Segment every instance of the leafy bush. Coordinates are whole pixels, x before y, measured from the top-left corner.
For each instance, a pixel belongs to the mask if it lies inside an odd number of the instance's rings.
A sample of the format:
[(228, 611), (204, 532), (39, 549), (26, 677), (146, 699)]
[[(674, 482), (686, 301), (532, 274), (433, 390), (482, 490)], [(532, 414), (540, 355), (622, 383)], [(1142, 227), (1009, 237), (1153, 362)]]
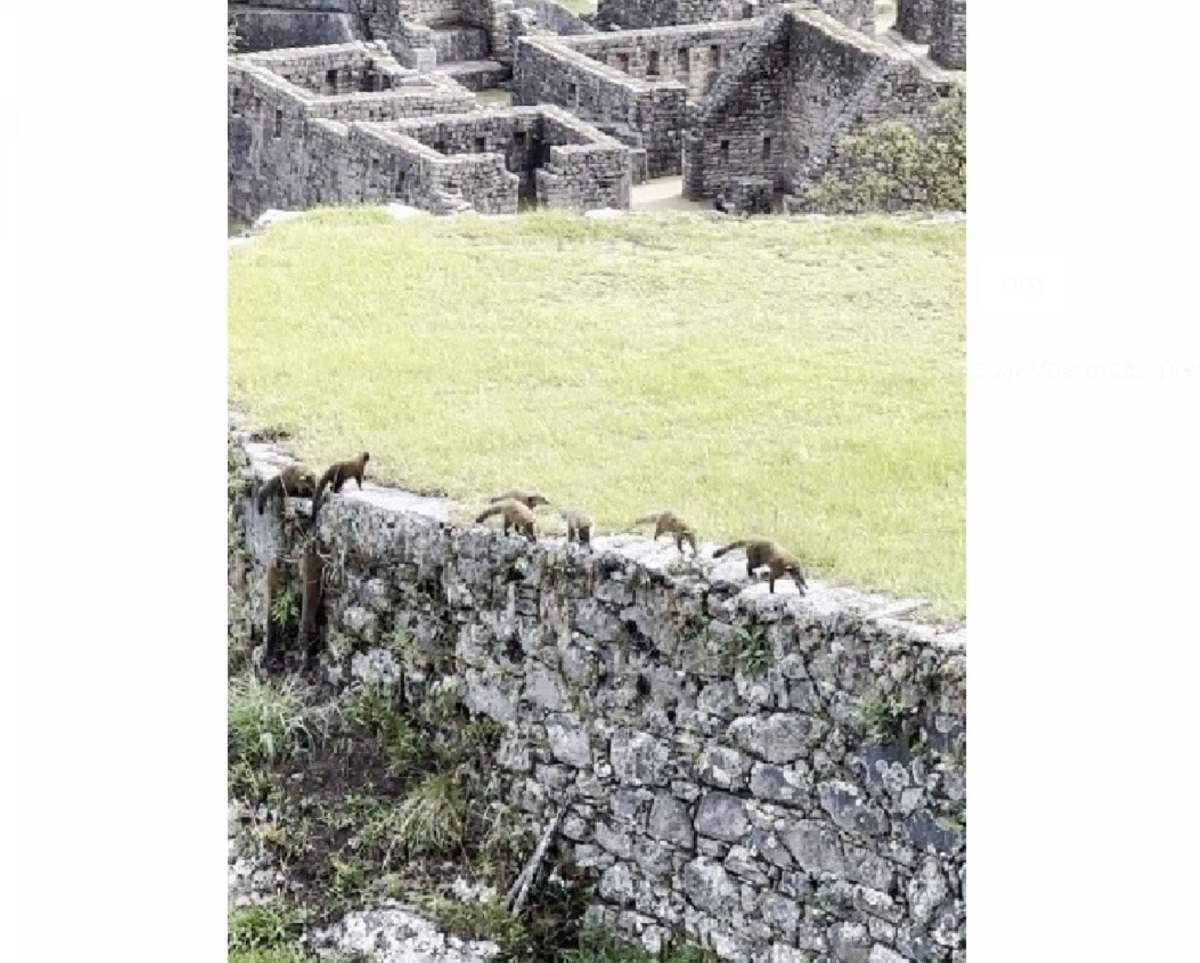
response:
[(965, 103), (959, 96), (940, 106), (933, 122), (923, 135), (902, 121), (884, 121), (871, 124), (837, 138), (829, 169), (805, 198), (812, 209), (838, 213), (909, 209), (942, 210), (965, 210)]
[(278, 948), (292, 944), (299, 935), (303, 919), (302, 913), (295, 908), (278, 903), (271, 903), (240, 908), (231, 913), (228, 928), (228, 947), (230, 951), (251, 951)]
[(771, 652), (770, 645), (765, 633), (760, 630), (753, 633), (740, 629), (737, 639), (738, 647), (736, 658), (737, 666), (745, 675), (752, 677), (758, 677), (765, 673), (771, 662)]

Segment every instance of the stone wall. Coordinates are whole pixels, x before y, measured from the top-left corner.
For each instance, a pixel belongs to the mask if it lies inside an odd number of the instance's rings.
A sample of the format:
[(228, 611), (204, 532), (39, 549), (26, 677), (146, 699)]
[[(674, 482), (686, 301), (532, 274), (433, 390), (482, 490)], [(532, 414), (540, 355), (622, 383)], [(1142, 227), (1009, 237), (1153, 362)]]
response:
[(846, 27), (819, 11), (788, 6), (768, 16), (761, 31), (721, 75), (710, 94), (689, 110), (683, 164), (685, 197), (699, 199), (714, 196), (734, 177), (771, 177), (778, 190), (794, 196), (785, 200), (785, 209), (804, 209), (803, 198), (836, 158), (836, 145), (844, 134), (883, 120), (902, 121), (920, 133), (937, 120), (939, 103), (962, 94), (962, 85), (953, 77)]
[[(786, 0), (598, 0), (596, 22), (606, 28), (637, 29), (760, 17), (782, 4)], [(812, 0), (804, 5), (820, 9), (851, 28), (873, 33), (875, 26), (875, 0)]]
[(726, 192), (730, 181), (738, 178), (761, 177), (780, 184), (784, 178), (784, 126), (781, 108), (787, 95), (789, 49), (784, 16), (775, 13), (717, 81), (709, 96), (689, 110), (682, 165), (685, 197), (698, 200)]
[(652, 83), (678, 82), (686, 89), (688, 99), (698, 100), (709, 90), (722, 68), (734, 59), (737, 53), (762, 28), (760, 19), (658, 28), (651, 30), (635, 30), (573, 38), (568, 43), (574, 49), (632, 77)]
[(918, 43), (929, 43), (933, 35), (933, 25), (937, 0), (897, 0), (897, 10), (895, 28), (905, 38)]
[(518, 38), (513, 80), (513, 101), (522, 104), (552, 103), (576, 114), (636, 150), (644, 151), (646, 176), (655, 177), (681, 173), (682, 141), (687, 121), (686, 104), (689, 96), (699, 96), (711, 83), (719, 70), (761, 29), (761, 21), (744, 21), (565, 37), (529, 35)]
[[(634, 537), (596, 537), (590, 550), (544, 537), (534, 545), (480, 527), (456, 528), (447, 503), (368, 484), (362, 492), (346, 490), (321, 507), (319, 549), (329, 558), (320, 672), (332, 685), (368, 675), (418, 701), (433, 681), (450, 679), (469, 707), (507, 727), (497, 764), (507, 775), (508, 797), (538, 830), (562, 807), (558, 847), (599, 880), (590, 916), (657, 947), (668, 934), (681, 933), (739, 963), (891, 963), (964, 961), (965, 656), (963, 635), (890, 618), (876, 609), (885, 601), (812, 581), (804, 599), (782, 582), (773, 596), (749, 582), (737, 560), (678, 560), (673, 547)], [(307, 499), (257, 515), (250, 494), (285, 462), (279, 450), (231, 432), (229, 631), (236, 639), (261, 639), (268, 609), (263, 590), (266, 565), (295, 554), (306, 527)]]
[[(441, 214), (470, 208), (486, 214), (515, 214), (521, 195), (545, 206), (571, 209), (628, 208), (632, 173), (628, 148), (600, 131), (551, 106), (484, 112), (466, 90), (440, 74), (415, 74), (397, 65), (374, 45), (358, 44), (230, 58), (229, 207), (247, 221), (269, 208), (299, 210), (321, 205), (402, 202)], [(340, 92), (343, 84), (351, 88), (377, 84), (382, 76), (389, 86), (380, 92)], [(371, 60), (363, 49), (379, 55)]]
[(277, 0), (274, 4), (253, 4), (229, 3), (228, 16), (234, 22), (238, 38), (237, 52), (250, 52), (278, 48), (289, 48), (318, 45), (338, 44), (364, 39), (359, 19), (351, 9), (348, 0), (340, 4), (332, 2), (315, 9), (297, 3)]
[(948, 69), (966, 70), (966, 0), (936, 0), (929, 55), (936, 62)]
[[(380, 43), (343, 45), (283, 50), (233, 57), (229, 60), (228, 204), (240, 218), (251, 220), (267, 208), (303, 209), (319, 205), (391, 201), (400, 195), (378, 182), (368, 182), (366, 175), (371, 169), (404, 163), (404, 158), (384, 143), (372, 154), (374, 139), (361, 129), (363, 124), (416, 116), (469, 111), (477, 105), (469, 91), (440, 75), (417, 75), (398, 66)], [(444, 189), (427, 164), (413, 174), (427, 174), (410, 183), (403, 194), (414, 204), (432, 210), (456, 209), (461, 205), (439, 195)], [(336, 93), (340, 76), (356, 87), (365, 78), (388, 79), (388, 90)]]

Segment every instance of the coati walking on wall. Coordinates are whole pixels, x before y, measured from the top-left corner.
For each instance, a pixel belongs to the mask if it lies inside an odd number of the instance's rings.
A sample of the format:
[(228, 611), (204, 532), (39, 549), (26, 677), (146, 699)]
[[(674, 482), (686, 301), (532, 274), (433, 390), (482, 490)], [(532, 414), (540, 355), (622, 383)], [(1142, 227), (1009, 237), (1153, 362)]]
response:
[(476, 523), (481, 523), (490, 516), (498, 514), (502, 516), (504, 534), (508, 535), (511, 528), (515, 528), (532, 542), (536, 541), (535, 524), (535, 518), (532, 511), (523, 503), (514, 499), (507, 499), (497, 502), (476, 517)]
[(761, 540), (741, 540), (730, 543), (714, 552), (713, 557), (717, 559), (733, 549), (744, 548), (747, 560), (747, 575), (753, 579), (755, 569), (765, 566), (769, 569), (769, 591), (773, 593), (776, 579), (786, 575), (791, 577), (800, 593), (804, 595), (807, 586), (798, 558), (773, 541), (765, 539)]
[(593, 525), (592, 517), (583, 511), (571, 509), (562, 509), (559, 513), (567, 527), (567, 542), (577, 541), (584, 545), (590, 545), (590, 536)]
[(288, 465), (260, 488), (256, 498), (257, 513), (262, 515), (267, 499), (277, 495), (281, 500), (287, 497), (312, 497), (316, 487), (314, 475), (301, 465)]
[(362, 490), (362, 483), (365, 476), (365, 466), (370, 457), (368, 452), (364, 451), (357, 458), (333, 464), (325, 471), (317, 487), (312, 506), (312, 521), (315, 526), (322, 496), (326, 487), (330, 487), (333, 493), (339, 493), (344, 483), (352, 478), (356, 481), (358, 489)]
[(693, 555), (698, 553), (694, 531), (688, 523), (672, 511), (665, 511), (660, 513), (654, 513), (636, 519), (635, 525), (647, 524), (651, 522), (655, 523), (654, 540), (664, 533), (674, 534), (677, 547), (681, 555), (683, 554), (683, 544), (686, 540), (692, 549)]
[(506, 500), (514, 500), (520, 502), (530, 509), (534, 509), (541, 505), (549, 505), (550, 501), (539, 492), (520, 489), (513, 489), (489, 499), (491, 505)]

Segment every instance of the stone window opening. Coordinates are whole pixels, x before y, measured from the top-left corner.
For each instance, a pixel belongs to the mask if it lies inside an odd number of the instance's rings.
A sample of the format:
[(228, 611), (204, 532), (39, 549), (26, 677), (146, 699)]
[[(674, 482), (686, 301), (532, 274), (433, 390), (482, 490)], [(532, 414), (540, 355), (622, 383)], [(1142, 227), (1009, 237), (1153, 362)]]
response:
[(628, 73), (629, 69), (629, 53), (620, 53), (618, 56), (618, 67), (624, 72)]
[(399, 197), (404, 197), (406, 176), (405, 172), (401, 170), (397, 174), (395, 188), (395, 195)]
[(722, 140), (720, 143), (720, 148), (721, 160), (726, 163), (729, 159), (730, 144), (729, 140)]
[(332, 68), (326, 71), (326, 85), (336, 92), (337, 87), (338, 73), (336, 68)]
[(522, 149), (526, 146), (526, 131), (514, 131), (513, 138), (515, 146)]
[(712, 45), (709, 49), (709, 57), (710, 63), (713, 68), (719, 68), (721, 61), (721, 48), (717, 45)]
[(275, 109), (274, 137), (278, 138), (282, 136), (283, 128), (283, 111), (280, 107)]
[(679, 50), (677, 54), (677, 68), (679, 73), (684, 74), (688, 74), (690, 70), (690, 61), (688, 48), (684, 48)]
[(648, 54), (647, 68), (646, 72), (648, 76), (658, 76), (660, 72), (659, 63), (659, 55), (658, 51), (650, 51)]
[(440, 140), (435, 142), (434, 146), (434, 150), (438, 152), (443, 154), (447, 153), (446, 147), (446, 143)]
[(482, 136), (475, 137), (475, 153), (481, 153), (486, 152), (486, 138)]
[(577, 101), (577, 85), (573, 83), (568, 85), (568, 100), (574, 103)]
[(771, 151), (771, 136), (764, 136), (762, 143), (762, 155), (763, 159), (769, 158)]

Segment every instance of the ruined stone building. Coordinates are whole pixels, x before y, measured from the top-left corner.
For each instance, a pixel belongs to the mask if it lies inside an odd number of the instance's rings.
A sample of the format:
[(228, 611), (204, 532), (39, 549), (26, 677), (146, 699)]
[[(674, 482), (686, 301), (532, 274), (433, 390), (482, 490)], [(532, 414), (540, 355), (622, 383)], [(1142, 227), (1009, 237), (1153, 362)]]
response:
[[(397, 201), (434, 212), (512, 213), (525, 205), (570, 209), (629, 208), (633, 186), (648, 178), (681, 177), (684, 197), (742, 211), (808, 210), (829, 178), (853, 178), (861, 160), (851, 146), (880, 125), (902, 126), (919, 147), (932, 137), (961, 136), (965, 96), (965, 0), (901, 0), (894, 30), (877, 37), (874, 2), (837, 0), (784, 4), (768, 0), (600, 0), (596, 15), (582, 19), (551, 0), (276, 0), (268, 6), (229, 3), (239, 47), (229, 60), (229, 209), (247, 220), (267, 209)], [(890, 209), (924, 205), (929, 200), (922, 185), (905, 183), (877, 202)]]

